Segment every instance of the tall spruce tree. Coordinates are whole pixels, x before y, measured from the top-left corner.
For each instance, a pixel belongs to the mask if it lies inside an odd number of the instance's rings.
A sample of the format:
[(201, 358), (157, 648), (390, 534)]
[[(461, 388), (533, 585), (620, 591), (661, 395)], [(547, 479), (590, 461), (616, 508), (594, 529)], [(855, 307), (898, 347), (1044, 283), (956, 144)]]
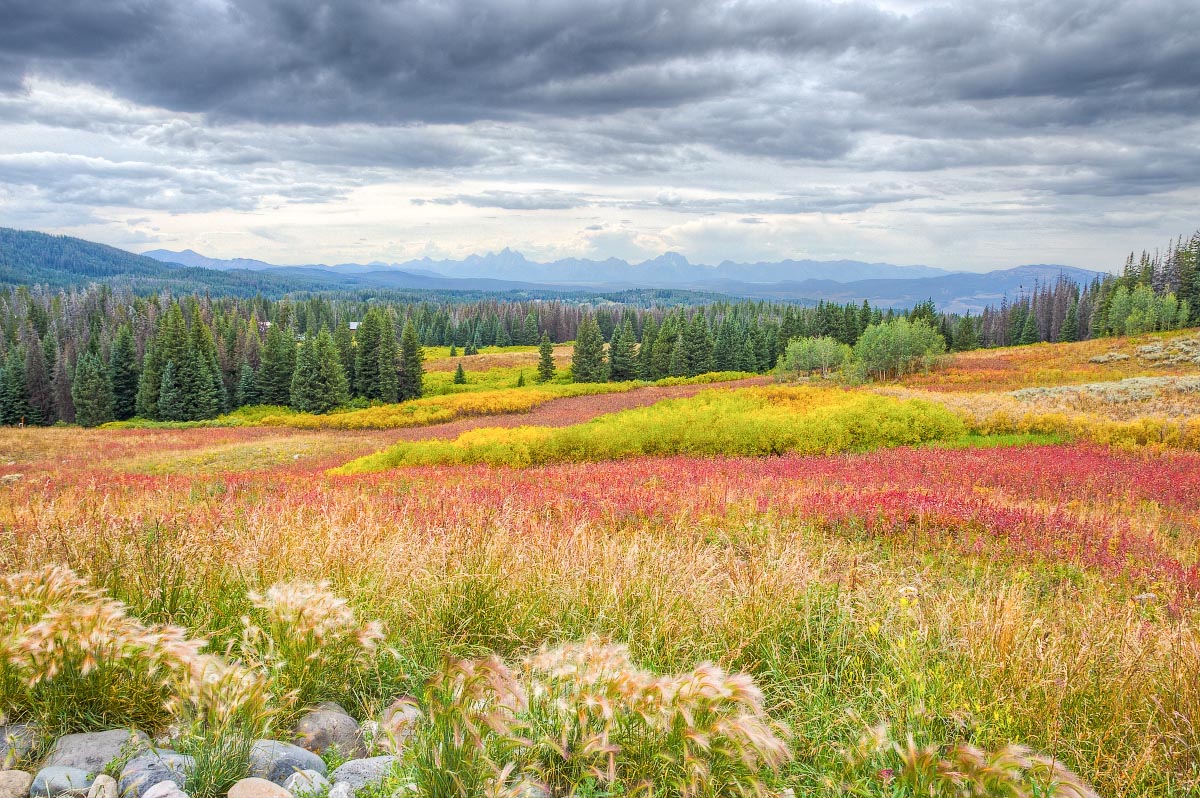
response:
[(51, 375), (45, 356), (45, 349), (38, 337), (36, 330), (30, 329), (25, 338), (25, 361), (24, 365), (25, 393), (31, 412), (31, 423), (50, 424), (56, 419)]
[(423, 395), (424, 359), (423, 349), (414, 322), (408, 318), (401, 334), (398, 383), (398, 399), (404, 401), (419, 398)]
[(353, 334), (346, 320), (342, 320), (338, 325), (333, 334), (333, 338), (344, 371), (351, 396), (356, 395), (355, 356)]
[(378, 396), (372, 397), (387, 403), (393, 403), (399, 400), (399, 373), (398, 348), (394, 324), (389, 313), (383, 313), (381, 332), (377, 354), (378, 372)]
[(610, 346), (609, 357), (609, 379), (613, 381), (627, 381), (637, 379), (638, 375), (638, 367), (636, 357), (636, 344), (635, 335), (630, 321), (626, 319), (624, 323), (615, 330)]
[(111, 388), (104, 364), (97, 353), (87, 348), (80, 356), (76, 364), (74, 379), (72, 385), (72, 401), (75, 411), (76, 422), (85, 427), (92, 427), (113, 420)]
[(337, 347), (327, 328), (323, 327), (317, 335), (309, 334), (299, 349), (291, 387), (291, 407), (297, 411), (320, 414), (326, 413), (343, 405), (348, 401), (348, 388), (344, 370)]
[(642, 329), (642, 336), (638, 351), (638, 371), (640, 378), (649, 380), (653, 378), (653, 372), (652, 359), (655, 343), (658, 333), (658, 325), (652, 315), (645, 322)]
[(604, 342), (595, 316), (588, 314), (581, 322), (577, 333), (572, 362), (572, 380), (578, 383), (589, 383), (606, 382), (608, 377), (607, 365), (605, 361)]
[(140, 372), (132, 329), (129, 324), (121, 324), (110, 352), (109, 371), (113, 397), (113, 415), (116, 420), (125, 420), (135, 417), (137, 410)]
[(537, 381), (541, 383), (549, 382), (555, 378), (557, 371), (553, 358), (553, 348), (549, 339), (548, 334), (543, 332), (539, 346), (539, 360), (537, 372)]
[(239, 375), (235, 391), (235, 397), (234, 401), (235, 407), (243, 407), (258, 404), (258, 398), (256, 376), (254, 369), (247, 360), (243, 359), (239, 371)]
[(189, 406), (187, 401), (186, 390), (179, 376), (174, 360), (169, 360), (163, 369), (160, 387), (158, 393), (158, 413), (161, 420), (172, 421), (187, 420), (189, 415)]
[(1059, 340), (1065, 342), (1073, 342), (1079, 340), (1079, 326), (1078, 303), (1073, 297), (1067, 310), (1059, 336)]
[(52, 383), (52, 387), (54, 406), (54, 413), (57, 420), (67, 423), (75, 423), (76, 417), (72, 396), (71, 375), (65, 352), (56, 361)]
[(261, 363), (257, 373), (258, 402), (265, 405), (287, 405), (290, 401), (292, 376), (295, 370), (296, 353), (297, 347), (290, 329), (281, 322), (272, 325), (268, 331), (261, 356)]
[(380, 399), (379, 351), (383, 327), (382, 313), (373, 307), (365, 315), (356, 334), (355, 386), (357, 395), (367, 399)]

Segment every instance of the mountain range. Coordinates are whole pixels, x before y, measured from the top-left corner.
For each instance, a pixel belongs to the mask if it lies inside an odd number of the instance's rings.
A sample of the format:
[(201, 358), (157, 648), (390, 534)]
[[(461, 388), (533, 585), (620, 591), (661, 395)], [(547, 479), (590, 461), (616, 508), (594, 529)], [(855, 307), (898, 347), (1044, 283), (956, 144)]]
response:
[(853, 261), (786, 260), (781, 262), (694, 264), (675, 252), (635, 264), (617, 259), (604, 260), (568, 259), (539, 264), (509, 249), (456, 261), (424, 259), (394, 264), (383, 263), (285, 266), (248, 259), (219, 260), (191, 251), (154, 250), (140, 255), (82, 239), (0, 228), (0, 285), (43, 285), (66, 289), (100, 282), (144, 293), (164, 291), (279, 297), (300, 292), (399, 291), (422, 297), (469, 299), (485, 295), (527, 298), (625, 299), (620, 292), (667, 292), (671, 301), (694, 303), (722, 296), (808, 303), (824, 300), (842, 303), (868, 301), (879, 307), (906, 308), (931, 297), (939, 309), (952, 312), (976, 312), (1063, 276), (1079, 283), (1093, 280), (1099, 272), (1058, 265), (1028, 265), (985, 273), (953, 272), (927, 267)]
[(1091, 281), (1099, 272), (1053, 264), (1027, 265), (985, 273), (949, 271), (927, 266), (903, 266), (847, 260), (827, 261), (799, 260), (747, 263), (723, 262), (714, 266), (690, 263), (683, 255), (671, 252), (636, 264), (614, 258), (605, 260), (563, 259), (546, 263), (529, 260), (520, 253), (507, 248), (499, 252), (453, 260), (420, 259), (399, 263), (384, 263), (282, 266), (257, 260), (209, 258), (193, 251), (150, 250), (143, 255), (160, 261), (216, 270), (244, 270), (310, 280), (328, 280), (341, 286), (446, 290), (462, 289), (496, 291), (564, 288), (607, 292), (638, 288), (670, 289), (716, 293), (730, 296), (799, 302), (834, 301), (843, 303), (867, 300), (877, 306), (903, 308), (932, 297), (940, 309), (954, 312), (977, 311), (1062, 276), (1077, 282)]

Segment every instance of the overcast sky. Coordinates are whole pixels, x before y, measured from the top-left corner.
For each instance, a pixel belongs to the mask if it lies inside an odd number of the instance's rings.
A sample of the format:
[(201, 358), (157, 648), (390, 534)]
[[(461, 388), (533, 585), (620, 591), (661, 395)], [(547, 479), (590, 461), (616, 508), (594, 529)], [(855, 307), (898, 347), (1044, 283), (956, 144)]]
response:
[(1032, 262), (1115, 269), (1131, 249), (1153, 248), (1200, 226), (1200, 7), (1198, 0), (1030, 0), (959, 2), (507, 0), (0, 0), (0, 226), (69, 233), (138, 251), (161, 247), (295, 264), (458, 256), (510, 246), (539, 261), (568, 256), (640, 260), (673, 249), (695, 262), (844, 258), (982, 270)]

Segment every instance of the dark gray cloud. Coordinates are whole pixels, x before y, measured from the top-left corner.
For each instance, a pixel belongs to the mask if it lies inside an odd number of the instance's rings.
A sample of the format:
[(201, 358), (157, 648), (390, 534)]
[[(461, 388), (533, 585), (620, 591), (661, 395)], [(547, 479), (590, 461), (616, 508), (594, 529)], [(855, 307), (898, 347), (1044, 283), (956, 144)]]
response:
[[(933, 217), (1074, 214), (1130, 223), (1119, 201), (1174, 196), (1200, 187), (1200, 3), (1193, 0), (954, 0), (938, 4), (895, 0), (192, 0), (0, 0), (0, 183), (32, 190), (41, 201), (79, 207), (123, 207), (179, 213), (329, 202), (373, 185), (410, 183), (413, 203), (528, 213), (582, 208), (680, 215), (690, 225), (706, 215), (731, 215), (733, 236), (792, 217), (917, 207)], [(69, 130), (72, 141), (47, 154), (38, 130)]]

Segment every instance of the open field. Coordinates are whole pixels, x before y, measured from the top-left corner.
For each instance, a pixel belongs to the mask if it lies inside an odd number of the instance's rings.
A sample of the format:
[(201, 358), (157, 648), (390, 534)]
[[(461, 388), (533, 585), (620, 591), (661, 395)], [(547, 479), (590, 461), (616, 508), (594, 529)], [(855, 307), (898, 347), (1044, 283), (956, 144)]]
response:
[[(0, 574), (33, 573), (50, 564), (67, 565), (148, 627), (178, 625), (249, 668), (265, 656), (245, 630), (265, 613), (260, 594), (279, 584), (315, 602), (326, 595), (306, 584), (327, 580), (361, 623), (380, 621), (382, 638), (367, 651), (329, 646), (312, 672), (277, 668), (300, 693), (269, 687), (276, 725), (284, 723), (306, 702), (337, 700), (359, 717), (374, 717), (398, 695), (422, 696), (447, 655), (472, 659), (498, 653), (522, 680), (537, 674), (539, 648), (598, 638), (629, 646), (630, 663), (594, 642), (581, 656), (616, 657), (625, 673), (700, 674), (725, 690), (743, 672), (763, 691), (762, 717), (748, 698), (738, 722), (766, 722), (749, 751), (765, 789), (818, 795), (915, 796), (937, 768), (982, 778), (972, 751), (999, 752), (1012, 742), (1059, 761), (1102, 795), (1155, 798), (1200, 792), (1200, 455), (1185, 437), (1168, 444), (1091, 444), (1082, 421), (1135, 424), (1155, 416), (1186, 430), (1197, 418), (1191, 383), (1158, 379), (1198, 373), (1188, 364), (1091, 363), (1099, 348), (1072, 344), (1035, 359), (1057, 370), (1031, 394), (1010, 368), (1033, 368), (1023, 351), (971, 353), (900, 387), (775, 387), (765, 378), (734, 384), (661, 386), (548, 400), (527, 410), (417, 427), (356, 430), (255, 426), (166, 429), (0, 429)], [(649, 795), (678, 795), (672, 760), (642, 755), (625, 736), (621, 788), (607, 788), (579, 751), (576, 772), (537, 745), (503, 746), (500, 734), (488, 749), (514, 767), (586, 796), (620, 795), (650, 783)], [(462, 435), (510, 435), (531, 427), (552, 444), (554, 456), (531, 458), (533, 468), (476, 464), (405, 465), (376, 473), (336, 474), (330, 470), (375, 453), (461, 449)], [(173, 719), (139, 665), (119, 656), (94, 673), (123, 673), (121, 693), (86, 716), (162, 731)], [(49, 682), (33, 687), (0, 669), (0, 703), (10, 715), (69, 730), (84, 722)], [(821, 445), (767, 447), (772, 457), (732, 457), (724, 446), (799, 430)], [(1014, 753), (1025, 789), (1037, 795), (1076, 795), (1064, 770), (1051, 777)], [(985, 420), (1015, 408), (1076, 424), (988, 429)], [(1085, 384), (1142, 376), (1157, 380), (1100, 387)], [(0, 641), (21, 639), (10, 620), (0, 622)], [(736, 740), (733, 727), (716, 725), (713, 740)], [(663, 441), (690, 455), (629, 457), (663, 453)], [(1104, 341), (1104, 352), (1147, 344)], [(425, 766), (415, 757), (401, 765), (410, 776)], [(731, 786), (696, 795), (735, 794)]]

